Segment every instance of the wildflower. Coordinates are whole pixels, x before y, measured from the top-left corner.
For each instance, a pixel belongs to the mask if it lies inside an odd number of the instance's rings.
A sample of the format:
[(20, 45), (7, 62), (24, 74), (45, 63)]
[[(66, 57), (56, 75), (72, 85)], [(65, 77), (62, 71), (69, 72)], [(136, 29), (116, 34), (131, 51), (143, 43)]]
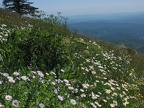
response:
[(112, 93), (110, 92), (112, 91), (107, 89), (104, 91), (108, 94)]
[(101, 106), (97, 101), (95, 103), (98, 107), (102, 107)]
[(5, 108), (5, 106), (0, 103), (0, 108)]
[(84, 90), (82, 89), (79, 90), (82, 92), (84, 92)]
[(41, 108), (45, 108), (45, 105), (42, 103), (40, 103), (39, 106)]
[(93, 108), (97, 108), (97, 106), (93, 103), (89, 103), (91, 104)]
[(0, 83), (1, 85), (3, 81), (0, 81)]
[(7, 78), (9, 79), (13, 79), (13, 77), (8, 76)]
[(78, 93), (78, 89), (76, 89), (78, 88), (74, 89), (74, 93)]
[(7, 79), (8, 77), (9, 82), (14, 83), (15, 83), (15, 79), (14, 81), (13, 77), (8, 76)]
[(54, 82), (52, 82), (52, 85), (56, 85), (56, 83)]
[(76, 100), (72, 99), (70, 99), (70, 103), (73, 105), (76, 105)]
[(66, 83), (68, 83), (70, 82), (66, 79), (62, 80)]
[(34, 26), (30, 24), (28, 24), (28, 28), (29, 26), (30, 28)]
[(119, 90), (120, 90), (120, 87), (115, 87)]
[(80, 68), (83, 70), (86, 68), (82, 67)]
[(21, 79), (25, 81), (27, 81), (29, 78), (26, 76), (21, 76)]
[(94, 70), (94, 67), (93, 66), (89, 66), (90, 70)]
[(56, 94), (58, 94), (58, 89), (55, 89), (54, 92)]
[(117, 93), (113, 93), (112, 96), (117, 96)]
[(65, 72), (62, 68), (60, 71), (64, 73)]
[(72, 87), (68, 87), (69, 90), (74, 90), (74, 88)]
[(5, 98), (7, 100), (12, 100), (12, 96), (8, 95), (6, 95)]
[(117, 101), (112, 101), (114, 102), (109, 105), (113, 108), (117, 106)]
[(82, 84), (83, 88), (87, 89), (89, 86), (89, 84)]
[(13, 75), (17, 76), (21, 75), (17, 72), (14, 72)]
[(86, 105), (82, 104), (82, 108), (87, 108)]
[(50, 73), (46, 73), (47, 77), (49, 74)]
[(56, 79), (54, 80), (58, 83), (64, 82), (60, 79)]
[(106, 103), (108, 101), (105, 99), (102, 100)]
[(71, 86), (71, 84), (67, 83), (64, 84), (67, 86)]
[(90, 62), (90, 59), (86, 59), (86, 62)]
[(114, 100), (113, 102), (115, 105), (116, 107), (118, 105), (117, 101)]
[(97, 95), (95, 95), (92, 91), (92, 99), (96, 99), (101, 96)]
[(94, 84), (95, 88), (97, 85), (95, 82)]
[(87, 72), (89, 72), (89, 69), (87, 68), (84, 70)]
[(124, 89), (128, 86), (126, 84), (122, 84), (122, 86)]
[(44, 77), (44, 75), (41, 71), (37, 71), (37, 73), (40, 77)]
[(19, 106), (19, 101), (17, 100), (13, 100), (12, 105), (12, 106), (17, 107)]
[(82, 93), (81, 96), (82, 98), (86, 97), (86, 94)]
[(58, 99), (61, 101), (65, 100), (64, 99), (62, 96), (58, 95)]
[(15, 80), (13, 78), (9, 78), (9, 82), (14, 83), (15, 83)]
[(121, 92), (125, 95), (126, 95), (126, 92), (125, 91)]
[(120, 94), (119, 95), (121, 98), (125, 95)]
[(122, 104), (125, 106), (127, 106), (127, 104), (130, 104), (128, 103), (130, 102), (126, 101)]
[(103, 69), (103, 67), (102, 66), (98, 66), (98, 68)]
[(126, 102), (129, 98), (130, 97), (125, 97), (124, 99)]
[(52, 75), (56, 75), (55, 72), (51, 71), (50, 74)]
[(36, 74), (36, 72), (35, 71), (31, 71), (32, 74)]
[(92, 74), (95, 75), (97, 73), (94, 71), (92, 71)]
[(0, 74), (6, 77), (10, 76), (9, 75), (8, 73), (2, 73)]
[(2, 24), (1, 27), (6, 27), (8, 25)]
[(105, 72), (105, 70), (103, 69), (98, 69), (102, 72)]
[(35, 76), (33, 74), (32, 78), (35, 79)]
[(96, 82), (101, 82), (98, 80), (96, 80)]
[(114, 91), (116, 89), (114, 87), (110, 87), (112, 88), (110, 89)]
[(129, 76), (132, 76), (133, 75), (132, 71), (130, 74), (129, 72)]

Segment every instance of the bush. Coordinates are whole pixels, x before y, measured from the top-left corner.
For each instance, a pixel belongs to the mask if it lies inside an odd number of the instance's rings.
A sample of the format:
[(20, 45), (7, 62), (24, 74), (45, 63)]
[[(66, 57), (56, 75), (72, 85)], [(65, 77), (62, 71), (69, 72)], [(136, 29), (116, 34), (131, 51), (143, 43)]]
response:
[(45, 31), (47, 30), (42, 30), (38, 28), (34, 27), (35, 28), (30, 28), (28, 29), (26, 28), (22, 30), (16, 30), (9, 34), (7, 41), (3, 42), (0, 47), (1, 47), (1, 54), (3, 62), (2, 63), (3, 69), (6, 69), (3, 71), (15, 71), (19, 69), (24, 67), (29, 68), (33, 68), (35, 71), (36, 69), (43, 70), (48, 70), (53, 69), (56, 65), (60, 64), (65, 61), (63, 56), (64, 50), (65, 49), (63, 44), (62, 41), (63, 37), (62, 34), (58, 34), (53, 32), (52, 33)]

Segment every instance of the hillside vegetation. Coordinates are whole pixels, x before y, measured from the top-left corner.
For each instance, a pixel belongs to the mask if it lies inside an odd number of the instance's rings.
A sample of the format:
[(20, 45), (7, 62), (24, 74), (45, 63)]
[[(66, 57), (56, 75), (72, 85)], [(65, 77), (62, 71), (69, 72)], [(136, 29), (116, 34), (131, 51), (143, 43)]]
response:
[(92, 40), (84, 36), (80, 35), (73, 31), (70, 31), (66, 25), (65, 19), (59, 13), (57, 17), (52, 15), (42, 20), (39, 19), (22, 17), (15, 13), (10, 12), (6, 10), (0, 9), (0, 71), (0, 107), (13, 108), (17, 107), (20, 108), (90, 108), (144, 108), (144, 56), (139, 54), (134, 50), (130, 48), (126, 48), (123, 46), (114, 46), (105, 42), (97, 40)]

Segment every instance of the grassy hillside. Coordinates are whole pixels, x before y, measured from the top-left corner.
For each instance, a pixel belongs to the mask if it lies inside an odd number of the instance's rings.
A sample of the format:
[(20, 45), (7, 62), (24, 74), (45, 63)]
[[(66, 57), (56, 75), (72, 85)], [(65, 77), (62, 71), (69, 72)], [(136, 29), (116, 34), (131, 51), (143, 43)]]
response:
[(92, 40), (84, 36), (79, 35), (74, 32), (69, 30), (65, 24), (65, 20), (59, 15), (56, 17), (51, 15), (44, 20), (40, 20), (27, 18), (24, 17), (22, 18), (17, 14), (1, 9), (0, 8), (1, 13), (0, 20), (1, 24), (0, 31), (0, 107), (12, 108), (16, 107), (23, 108), (70, 108), (100, 108), (98, 107), (107, 108), (144, 108), (144, 87), (144, 56), (139, 54), (132, 49), (121, 46), (114, 46), (110, 44), (96, 40)]

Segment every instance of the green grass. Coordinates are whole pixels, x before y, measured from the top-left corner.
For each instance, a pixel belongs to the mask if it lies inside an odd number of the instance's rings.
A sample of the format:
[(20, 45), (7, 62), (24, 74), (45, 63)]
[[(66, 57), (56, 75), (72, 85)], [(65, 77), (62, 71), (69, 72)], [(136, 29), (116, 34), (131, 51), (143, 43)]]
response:
[[(124, 48), (120, 46), (114, 46), (105, 42), (97, 40), (92, 40), (86, 37), (80, 35), (74, 32), (69, 30), (66, 26), (61, 16), (56, 17), (54, 16), (50, 16), (44, 20), (32, 19), (23, 17), (22, 19), (18, 14), (9, 12), (0, 8), (1, 14), (0, 18), (1, 22), (0, 33), (0, 66), (0, 107), (12, 108), (16, 107), (23, 108), (45, 108), (68, 108), (100, 108), (98, 107), (107, 108), (144, 108), (144, 87), (143, 89), (144, 83), (144, 56), (135, 52), (129, 48)], [(16, 19), (19, 18), (19, 20), (15, 20), (12, 24), (8, 23), (13, 19)], [(24, 24), (23, 21), (28, 23)]]

